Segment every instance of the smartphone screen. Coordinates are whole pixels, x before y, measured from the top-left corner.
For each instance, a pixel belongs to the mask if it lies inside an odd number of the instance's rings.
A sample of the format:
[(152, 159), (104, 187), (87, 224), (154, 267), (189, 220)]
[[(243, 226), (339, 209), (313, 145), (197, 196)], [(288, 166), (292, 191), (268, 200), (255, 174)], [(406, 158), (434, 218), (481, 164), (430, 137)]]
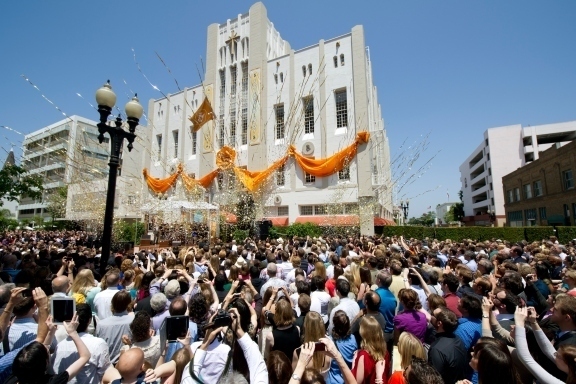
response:
[(71, 321), (74, 315), (76, 309), (75, 306), (75, 301), (73, 298), (61, 297), (53, 297), (51, 304), (51, 312), (53, 319), (53, 324), (61, 324), (66, 321)]
[(185, 338), (189, 327), (189, 316), (171, 316), (166, 318), (166, 339), (169, 341), (175, 341), (179, 338)]

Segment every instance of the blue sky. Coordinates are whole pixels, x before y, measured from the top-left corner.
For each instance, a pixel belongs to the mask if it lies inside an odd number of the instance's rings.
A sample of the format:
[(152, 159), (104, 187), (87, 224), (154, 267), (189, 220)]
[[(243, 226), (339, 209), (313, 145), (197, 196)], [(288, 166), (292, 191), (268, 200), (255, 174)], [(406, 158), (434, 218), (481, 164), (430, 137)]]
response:
[[(570, 0), (548, 1), (319, 1), (276, 1), (264, 1), (270, 21), (295, 50), (349, 32), (354, 25), (362, 24), (370, 51), (373, 71), (393, 156), (429, 134), (428, 147), (414, 168), (436, 155), (429, 169), (401, 193), (403, 198), (411, 198), (410, 216), (420, 216), (427, 208), (446, 201), (448, 191), (452, 200), (456, 200), (460, 185), (458, 167), (482, 139), (482, 134), (487, 128), (512, 124), (534, 125), (576, 120), (576, 2)], [(212, 23), (221, 23), (248, 10), (253, 1), (148, 1), (22, 1), (0, 1), (0, 124), (26, 134), (62, 119), (61, 113), (42, 97), (42, 93), (68, 115), (76, 114), (96, 120), (97, 113), (91, 106), (95, 90), (108, 78), (112, 81), (122, 107), (132, 90), (136, 91), (145, 106), (148, 99), (163, 96), (152, 88), (137, 69), (132, 49), (145, 75), (166, 94), (177, 91), (174, 76), (182, 88), (200, 83), (197, 70), (206, 54), (206, 27)], [(13, 142), (17, 155), (22, 136), (5, 128), (0, 128), (0, 162), (4, 159)], [(170, 75), (156, 56), (155, 51), (162, 57), (175, 76)], [(22, 78), (25, 74), (43, 93), (38, 91)]]

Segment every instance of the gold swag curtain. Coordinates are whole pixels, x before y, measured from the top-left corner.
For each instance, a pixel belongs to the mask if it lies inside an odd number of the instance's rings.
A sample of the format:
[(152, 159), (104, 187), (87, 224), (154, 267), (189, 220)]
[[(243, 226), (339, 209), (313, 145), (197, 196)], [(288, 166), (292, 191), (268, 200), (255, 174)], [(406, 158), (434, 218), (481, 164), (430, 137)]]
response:
[(358, 133), (354, 142), (349, 146), (329, 157), (324, 159), (312, 159), (305, 157), (298, 153), (292, 144), (289, 148), (289, 155), (292, 155), (301, 168), (307, 173), (319, 177), (326, 177), (342, 170), (352, 158), (356, 156), (358, 147), (358, 145), (368, 142), (370, 135), (366, 130)]
[(189, 192), (198, 185), (200, 185), (205, 188), (208, 188), (214, 179), (218, 176), (220, 170), (218, 168), (199, 179), (195, 179), (182, 172), (181, 176), (185, 187)]
[(145, 167), (142, 172), (145, 180), (148, 186), (153, 192), (158, 193), (164, 193), (170, 189), (176, 181), (178, 177), (182, 172), (183, 168), (181, 164), (179, 164), (177, 170), (172, 174), (166, 178), (162, 179), (155, 178), (149, 175), (148, 171)]
[(238, 167), (234, 167), (234, 171), (237, 177), (248, 190), (252, 192), (256, 191), (266, 180), (270, 175), (283, 165), (285, 164), (288, 159), (288, 155), (287, 155), (273, 163), (270, 167), (262, 171), (258, 171), (252, 172)]
[(180, 175), (187, 190), (191, 190), (198, 185), (208, 188), (212, 182), (218, 175), (221, 170), (233, 169), (240, 182), (251, 192), (256, 191), (267, 179), (272, 173), (285, 164), (289, 157), (293, 156), (301, 168), (306, 172), (317, 177), (326, 177), (342, 170), (352, 158), (356, 156), (359, 145), (368, 142), (370, 135), (368, 131), (358, 132), (355, 140), (352, 144), (331, 156), (323, 159), (310, 159), (298, 153), (292, 144), (289, 148), (287, 154), (262, 171), (249, 171), (235, 165), (236, 151), (228, 146), (222, 147), (216, 155), (216, 169), (199, 179), (195, 179), (183, 173), (183, 167), (181, 163), (175, 173), (164, 179), (156, 179), (149, 176), (147, 170), (143, 169), (143, 174), (150, 189), (156, 193), (165, 192), (173, 185)]

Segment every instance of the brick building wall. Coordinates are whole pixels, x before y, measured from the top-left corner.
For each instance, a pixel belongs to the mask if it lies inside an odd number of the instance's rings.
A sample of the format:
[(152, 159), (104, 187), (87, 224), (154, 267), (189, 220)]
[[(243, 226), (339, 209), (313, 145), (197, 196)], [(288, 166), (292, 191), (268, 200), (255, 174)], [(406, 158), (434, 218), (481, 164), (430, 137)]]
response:
[(554, 146), (540, 153), (540, 158), (502, 177), (502, 184), (505, 200), (506, 226), (558, 225), (576, 225), (576, 140), (560, 148)]

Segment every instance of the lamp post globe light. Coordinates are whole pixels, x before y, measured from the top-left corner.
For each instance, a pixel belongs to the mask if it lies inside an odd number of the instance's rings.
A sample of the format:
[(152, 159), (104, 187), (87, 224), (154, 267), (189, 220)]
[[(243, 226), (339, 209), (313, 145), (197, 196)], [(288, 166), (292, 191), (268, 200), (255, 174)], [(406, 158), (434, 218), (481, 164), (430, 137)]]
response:
[(400, 204), (400, 208), (402, 209), (404, 218), (404, 225), (408, 219), (409, 204), (409, 200), (405, 200), (407, 201), (401, 201)]
[(96, 101), (98, 105), (98, 111), (100, 115), (100, 121), (97, 125), (100, 134), (98, 137), (100, 143), (104, 142), (104, 134), (108, 133), (110, 137), (111, 147), (108, 182), (102, 239), (102, 248), (100, 264), (100, 271), (103, 277), (110, 256), (115, 194), (117, 174), (118, 168), (120, 164), (120, 156), (123, 143), (125, 138), (128, 142), (127, 150), (131, 151), (133, 147), (133, 142), (136, 137), (135, 130), (143, 113), (143, 109), (136, 95), (125, 105), (125, 109), (129, 131), (126, 131), (122, 128), (123, 122), (119, 114), (115, 121), (113, 126), (107, 124), (107, 120), (116, 102), (116, 96), (112, 89), (109, 81), (96, 91)]

